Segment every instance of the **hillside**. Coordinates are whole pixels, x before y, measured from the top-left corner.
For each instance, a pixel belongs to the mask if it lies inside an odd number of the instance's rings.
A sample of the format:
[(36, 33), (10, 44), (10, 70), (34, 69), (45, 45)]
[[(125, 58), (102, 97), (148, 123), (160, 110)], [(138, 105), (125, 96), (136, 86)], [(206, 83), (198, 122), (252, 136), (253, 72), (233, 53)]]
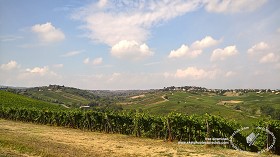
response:
[(217, 157), (216, 156), (230, 157), (235, 156), (243, 157), (266, 156), (274, 156), (276, 155), (261, 154), (261, 155), (254, 153), (244, 152), (218, 147), (212, 147), (208, 148), (203, 145), (180, 145), (176, 142), (165, 142), (162, 140), (155, 140), (144, 138), (138, 138), (125, 135), (115, 134), (108, 134), (93, 132), (87, 132), (80, 130), (49, 126), (18, 122), (0, 119), (0, 153), (4, 156), (11, 156), (15, 157), (24, 156), (47, 156), (74, 157), (78, 156), (82, 157), (89, 156), (112, 156), (116, 157), (125, 156), (132, 156), (130, 157), (139, 156), (175, 156), (179, 157), (188, 156)]
[(30, 97), (35, 99), (53, 103), (67, 105), (65, 106), (72, 107), (78, 107), (82, 106), (87, 105), (90, 103), (103, 104), (109, 104), (114, 103), (108, 99), (103, 99), (99, 96), (96, 95), (89, 91), (75, 88), (62, 86), (58, 85), (50, 85), (48, 86), (38, 87), (18, 89), (14, 88), (8, 88), (7, 90), (12, 92)]
[(95, 108), (119, 110), (137, 110), (159, 115), (165, 115), (171, 112), (178, 112), (190, 115), (195, 114), (202, 115), (206, 113), (214, 115), (219, 115), (228, 119), (234, 119), (246, 126), (251, 126), (253, 123), (262, 118), (267, 118), (280, 119), (280, 99), (279, 90), (265, 90), (249, 89), (227, 90), (208, 89), (201, 87), (188, 86), (182, 87), (167, 87), (163, 89), (153, 90), (121, 90), (117, 91), (103, 90), (84, 90), (75, 88), (56, 85), (49, 85), (49, 86), (26, 88), (7, 88), (6, 90), (46, 102), (64, 105), (72, 108), (76, 108), (85, 105), (89, 105)]
[(66, 109), (66, 108), (58, 104), (51, 103), (39, 100), (37, 100), (24, 96), (1, 90), (0, 91), (0, 108), (1, 106), (6, 107), (18, 107), (31, 108), (48, 109)]
[(177, 90), (173, 91), (160, 91), (152, 93), (152, 92), (132, 97), (128, 97), (122, 102), (117, 103), (122, 105), (124, 109), (136, 109), (151, 113), (152, 114), (158, 114), (162, 115), (167, 114), (173, 111), (176, 112), (185, 113), (189, 115), (194, 114), (201, 115), (207, 113), (215, 115), (219, 115), (226, 118), (236, 120), (244, 125), (250, 126), (260, 118), (267, 118), (271, 116), (264, 114), (264, 109), (268, 108), (275, 111), (276, 115), (280, 108), (280, 95), (270, 92), (257, 93), (252, 91), (246, 93), (238, 94), (235, 92), (224, 92), (222, 95), (216, 92), (202, 91), (192, 91)]

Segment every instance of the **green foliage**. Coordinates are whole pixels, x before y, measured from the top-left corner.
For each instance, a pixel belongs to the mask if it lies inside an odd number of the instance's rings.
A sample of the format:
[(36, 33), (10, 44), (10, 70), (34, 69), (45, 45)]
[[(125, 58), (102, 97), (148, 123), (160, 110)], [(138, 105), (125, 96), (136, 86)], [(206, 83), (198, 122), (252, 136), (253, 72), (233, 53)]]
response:
[[(244, 126), (252, 126), (253, 123), (264, 117), (269, 117), (265, 114), (262, 114), (260, 110), (262, 106), (269, 106), (277, 111), (280, 110), (280, 96), (273, 93), (264, 93), (258, 94), (255, 92), (249, 92), (237, 95), (224, 95), (225, 91), (221, 91), (223, 94), (219, 94), (211, 92), (205, 92), (201, 91), (197, 92), (181, 91), (157, 91), (159, 92), (145, 94), (145, 97), (142, 97), (137, 100), (128, 98), (126, 100), (127, 104), (122, 106), (125, 109), (142, 109), (146, 112), (157, 115), (166, 115), (171, 112), (177, 112), (190, 115), (194, 114), (203, 115), (207, 112), (212, 115), (222, 116), (224, 118), (237, 120), (239, 122)], [(274, 119), (278, 119), (280, 115), (279, 114), (280, 112), (274, 112), (270, 117)], [(168, 101), (163, 101), (162, 96), (168, 97)], [(237, 101), (233, 102), (230, 101)]]
[[(280, 121), (278, 120), (265, 120), (263, 119), (254, 124), (255, 127), (261, 127), (267, 129), (271, 132), (272, 132), (276, 139), (276, 143), (275, 143), (273, 148), (270, 150), (275, 154), (276, 154), (280, 155), (280, 141), (279, 143), (280, 137)], [(271, 145), (273, 141), (273, 138), (265, 132), (257, 132), (261, 134), (259, 135), (261, 136), (257, 137), (261, 139), (260, 142), (259, 142), (255, 144), (259, 147), (265, 148), (268, 146), (266, 145)]]
[(24, 95), (35, 99), (53, 103), (62, 104), (64, 104), (68, 106), (73, 108), (77, 108), (81, 106), (82, 105), (86, 105), (92, 102), (96, 102), (100, 105), (111, 105), (115, 103), (112, 99), (108, 98), (105, 99), (98, 96), (89, 91), (70, 87), (66, 87), (57, 85), (48, 85), (50, 86), (36, 87), (32, 88), (16, 89), (11, 89), (9, 88), (5, 90), (10, 91), (14, 93)]
[[(189, 114), (174, 112), (162, 115), (154, 115), (143, 112), (139, 112), (136, 109), (135, 112), (102, 110), (96, 111), (68, 110), (60, 106), (33, 99), (19, 95), (3, 91), (0, 91), (0, 118), (3, 118), (12, 120), (67, 127), (86, 130), (133, 135), (140, 137), (147, 137), (174, 141), (172, 140), (185, 141), (204, 141), (207, 136), (207, 138), (216, 137), (230, 137), (234, 131), (241, 128), (241, 125), (233, 121), (225, 119), (220, 116), (199, 113), (200, 115)], [(173, 95), (172, 94), (168, 95), (169, 102), (163, 102), (168, 110), (171, 105), (176, 105), (181, 109), (182, 104), (187, 105), (187, 109), (193, 108), (198, 108), (200, 103), (210, 103), (209, 107), (205, 106), (211, 112), (212, 103), (221, 97), (219, 96), (215, 97), (212, 99), (201, 98), (194, 97), (194, 94), (188, 93), (187, 94), (181, 92)], [(276, 139), (280, 139), (280, 121), (267, 120), (265, 121), (259, 121), (256, 126), (268, 127), (270, 131), (274, 133)], [(235, 141), (239, 147), (245, 150), (251, 150), (247, 145), (245, 137), (241, 134), (237, 134), (235, 137)], [(276, 142), (273, 153), (279, 154), (280, 147), (279, 142)], [(263, 147), (267, 144), (265, 140), (256, 144), (259, 148)], [(227, 109), (221, 108), (221, 112), (233, 110)], [(185, 100), (178, 99), (183, 96)], [(266, 138), (263, 134), (260, 138)], [(232, 98), (227, 98), (228, 100), (232, 100)], [(182, 103), (178, 104), (178, 100)], [(226, 112), (227, 114), (231, 112)]]
[(280, 120), (280, 109), (276, 109), (270, 106), (266, 105), (267, 106), (261, 106), (260, 109), (261, 113), (268, 116), (271, 116), (273, 119)]
[(16, 94), (0, 90), (0, 106), (3, 107), (28, 108), (45, 109), (52, 110), (61, 109), (65, 109), (65, 107), (63, 107), (60, 105), (46, 102), (38, 100), (37, 100)]

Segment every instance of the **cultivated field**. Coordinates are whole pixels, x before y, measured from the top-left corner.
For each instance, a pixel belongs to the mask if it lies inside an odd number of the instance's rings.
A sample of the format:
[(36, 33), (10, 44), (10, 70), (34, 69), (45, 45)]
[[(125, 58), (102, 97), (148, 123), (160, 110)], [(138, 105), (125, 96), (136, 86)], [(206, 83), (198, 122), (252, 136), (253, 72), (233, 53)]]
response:
[(144, 138), (140, 138), (117, 134), (107, 134), (96, 132), (90, 132), (74, 129), (41, 125), (11, 121), (0, 119), (0, 152), (1, 156), (15, 157), (24, 156), (28, 157), (31, 156), (53, 156), (72, 157), (81, 156), (79, 157), (88, 156), (113, 156), (117, 157), (130, 156), (132, 157), (137, 156), (165, 156), (170, 157), (191, 156), (214, 157), (219, 157), (236, 156), (242, 157), (265, 156), (273, 156), (275, 155), (264, 154), (260, 155), (255, 153), (245, 152), (241, 152), (234, 150), (227, 149), (219, 147), (213, 147), (209, 148), (203, 145), (179, 145), (175, 142), (165, 142), (162, 140), (157, 140)]

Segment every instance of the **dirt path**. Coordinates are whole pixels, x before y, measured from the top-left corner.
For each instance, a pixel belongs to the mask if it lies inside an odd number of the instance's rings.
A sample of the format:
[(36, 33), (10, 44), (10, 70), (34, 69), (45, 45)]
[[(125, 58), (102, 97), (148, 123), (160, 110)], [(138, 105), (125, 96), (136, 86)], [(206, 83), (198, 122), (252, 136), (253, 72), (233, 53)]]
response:
[(144, 138), (138, 138), (130, 136), (115, 134), (107, 134), (94, 132), (90, 132), (79, 130), (59, 127), (40, 125), (10, 121), (0, 119), (0, 155), (9, 156), (74, 156), (102, 156), (106, 157), (111, 156), (134, 156), (178, 156), (200, 156), (204, 157), (215, 156), (257, 156), (257, 154), (245, 152), (242, 153), (234, 150), (225, 149), (217, 147), (213, 148), (206, 148), (205, 146), (179, 145), (175, 142), (172, 143), (161, 140), (156, 140)]
[(65, 105), (65, 104), (61, 104), (62, 106), (66, 108), (71, 108)]
[(150, 104), (147, 105), (154, 105), (158, 104), (168, 101), (170, 101), (164, 97), (166, 96), (164, 95), (160, 97), (164, 100), (160, 101)]

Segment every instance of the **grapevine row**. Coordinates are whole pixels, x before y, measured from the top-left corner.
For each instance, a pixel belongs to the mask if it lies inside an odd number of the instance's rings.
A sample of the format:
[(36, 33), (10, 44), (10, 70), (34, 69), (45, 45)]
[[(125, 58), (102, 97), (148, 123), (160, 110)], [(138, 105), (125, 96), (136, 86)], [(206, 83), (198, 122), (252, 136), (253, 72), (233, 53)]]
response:
[[(205, 141), (205, 138), (221, 138), (225, 137), (229, 138), (233, 133), (233, 132), (241, 127), (239, 124), (233, 121), (229, 121), (221, 117), (206, 114), (202, 116), (193, 115), (189, 116), (181, 113), (171, 113), (166, 116), (157, 116), (144, 113), (122, 112), (109, 112), (92, 111), (70, 110), (45, 110), (33, 108), (17, 108), (0, 106), (0, 118), (8, 119), (12, 120), (59, 126), (92, 131), (97, 131), (109, 133), (117, 133), (129, 135), (133, 135), (139, 137), (146, 137), (166, 140), (171, 141), (175, 140), (180, 141)], [(246, 139), (240, 134), (235, 136), (235, 141), (239, 148), (246, 150), (251, 150), (245, 146), (247, 146)], [(269, 123), (270, 130), (275, 133), (276, 138), (280, 139), (279, 135), (280, 129), (280, 125), (279, 121)], [(263, 122), (258, 124), (260, 126), (269, 125)], [(279, 141), (274, 148), (279, 150)]]

